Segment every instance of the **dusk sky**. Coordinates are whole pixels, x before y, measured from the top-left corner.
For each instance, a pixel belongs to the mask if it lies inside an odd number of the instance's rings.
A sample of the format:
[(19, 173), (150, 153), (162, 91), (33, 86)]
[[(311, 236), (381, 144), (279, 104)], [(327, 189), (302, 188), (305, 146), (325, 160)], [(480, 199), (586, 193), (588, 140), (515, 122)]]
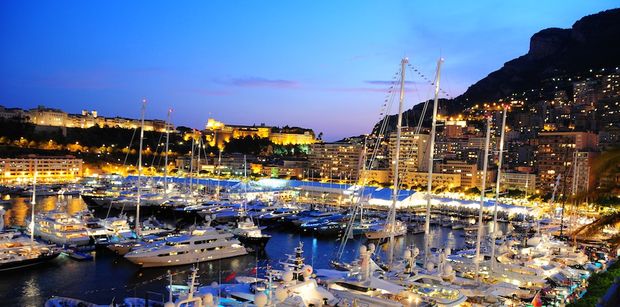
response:
[[(505, 62), (527, 52), (531, 35), (547, 27), (569, 27), (583, 16), (619, 6), (618, 1), (286, 1), (0, 1), (0, 106), (29, 108), (44, 105), (75, 113), (83, 109), (96, 110), (103, 116), (139, 117), (141, 97), (148, 98), (147, 117), (164, 119), (167, 107), (173, 107), (173, 124), (202, 128), (209, 117), (233, 124), (295, 125), (314, 129), (316, 133), (323, 132), (327, 141), (368, 132), (377, 120), (388, 86), (383, 81), (391, 81), (403, 56), (408, 56), (412, 64), (431, 77), (439, 55), (445, 58), (441, 87), (454, 96), (461, 94), (470, 85), (500, 67)], [(430, 87), (414, 77), (406, 107), (431, 97)]]

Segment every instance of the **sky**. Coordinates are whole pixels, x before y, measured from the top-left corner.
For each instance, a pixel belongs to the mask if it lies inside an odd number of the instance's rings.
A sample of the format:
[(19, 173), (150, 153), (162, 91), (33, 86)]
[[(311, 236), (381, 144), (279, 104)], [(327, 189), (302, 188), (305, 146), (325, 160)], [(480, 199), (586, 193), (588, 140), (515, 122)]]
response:
[[(197, 1), (8, 1), (0, 1), (0, 106), (30, 108), (43, 105), (77, 113), (84, 109), (98, 111), (101, 116), (139, 117), (142, 98), (148, 99), (146, 117), (164, 119), (169, 108), (173, 109), (173, 124), (202, 128), (209, 117), (231, 124), (256, 124), (300, 126), (322, 133), (328, 142), (369, 132), (378, 119), (391, 81), (405, 55), (419, 72), (432, 79), (438, 57), (443, 57), (441, 85), (449, 95), (456, 96), (506, 62), (527, 52), (531, 35), (544, 28), (553, 27), (569, 28), (580, 17), (620, 6), (620, 1), (599, 0), (595, 1), (490, 1)], [(414, 71), (408, 68), (405, 109), (432, 96), (431, 87)]]

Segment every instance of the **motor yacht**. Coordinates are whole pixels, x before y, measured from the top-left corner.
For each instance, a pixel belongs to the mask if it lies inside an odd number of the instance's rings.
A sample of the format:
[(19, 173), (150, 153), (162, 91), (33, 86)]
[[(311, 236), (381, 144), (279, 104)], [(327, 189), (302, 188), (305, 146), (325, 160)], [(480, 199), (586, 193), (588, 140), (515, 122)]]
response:
[(401, 221), (395, 220), (394, 226), (388, 223), (382, 224), (370, 229), (369, 231), (365, 233), (365, 237), (370, 240), (378, 240), (390, 238), (392, 231), (393, 227), (393, 233), (394, 237), (406, 235), (407, 231), (407, 225)]
[(87, 245), (90, 244), (91, 238), (84, 222), (79, 219), (57, 209), (54, 210), (40, 213), (36, 215), (36, 222), (34, 226), (34, 235), (46, 241), (54, 243), (58, 245), (77, 246)]
[(237, 239), (234, 239), (232, 233), (209, 227), (194, 229), (186, 233), (167, 237), (161, 242), (157, 242), (136, 248), (125, 254), (125, 258), (143, 267), (152, 267), (171, 266), (195, 263), (245, 255), (249, 252)]
[(264, 227), (260, 227), (254, 224), (251, 218), (246, 218), (245, 220), (237, 223), (237, 227), (232, 230), (232, 232), (242, 243), (250, 245), (260, 246), (264, 247), (270, 239), (271, 235), (262, 233)]

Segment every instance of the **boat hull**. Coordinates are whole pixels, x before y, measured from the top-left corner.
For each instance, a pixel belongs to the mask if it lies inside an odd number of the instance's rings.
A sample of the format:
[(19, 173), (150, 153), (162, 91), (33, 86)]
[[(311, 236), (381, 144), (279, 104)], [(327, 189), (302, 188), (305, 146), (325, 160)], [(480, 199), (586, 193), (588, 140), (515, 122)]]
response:
[(237, 236), (237, 239), (244, 244), (247, 245), (257, 246), (262, 247), (266, 246), (266, 245), (271, 238), (271, 236), (250, 237), (248, 236)]
[(154, 256), (125, 255), (125, 258), (134, 263), (146, 268), (151, 267), (162, 267), (183, 265), (216, 260), (246, 255), (248, 251), (244, 248), (228, 248), (224, 250), (220, 250), (216, 253), (212, 253), (208, 255), (204, 254), (187, 254), (171, 256), (160, 257), (156, 255)]
[(0, 271), (4, 271), (15, 270), (28, 267), (38, 265), (50, 261), (58, 257), (59, 253), (55, 253), (46, 255), (31, 259), (24, 260), (7, 263), (0, 264)]

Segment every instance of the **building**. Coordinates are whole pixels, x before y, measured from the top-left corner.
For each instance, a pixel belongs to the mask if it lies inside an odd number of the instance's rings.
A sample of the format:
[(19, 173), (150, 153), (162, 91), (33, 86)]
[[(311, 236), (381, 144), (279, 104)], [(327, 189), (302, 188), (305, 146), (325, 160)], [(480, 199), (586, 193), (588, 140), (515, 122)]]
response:
[[(432, 173), (432, 188), (435, 190), (439, 188), (448, 188), (446, 189), (454, 188), (462, 186), (461, 180), (462, 176), (460, 174), (434, 173)], [(407, 175), (402, 178), (400, 182), (402, 189), (417, 187), (426, 188), (428, 184), (428, 172), (408, 172)]]
[[(58, 109), (48, 108), (43, 106), (39, 106), (25, 112), (23, 117), (27, 118), (28, 122), (37, 125), (70, 128), (81, 128), (85, 129), (97, 126), (101, 128), (107, 127), (111, 128), (134, 129), (141, 127), (141, 119), (134, 119), (118, 117), (102, 117), (98, 116), (98, 112), (94, 110), (90, 111), (83, 110), (80, 114), (70, 114)], [(144, 131), (151, 131), (165, 132), (166, 128), (166, 122), (162, 120), (154, 120), (144, 119)]]
[(263, 165), (260, 171), (261, 175), (272, 178), (296, 179), (303, 179), (304, 173), (304, 169), (299, 167), (287, 167), (283, 165)]
[(339, 142), (333, 143), (316, 143), (310, 146), (310, 154), (308, 155), (309, 167), (310, 168), (308, 177), (312, 179), (318, 179), (330, 181), (357, 182), (362, 157), (363, 145)]
[(233, 125), (227, 125), (212, 118), (209, 118), (205, 126), (207, 140), (210, 146), (216, 146), (223, 148), (225, 143), (233, 139), (248, 137), (267, 138), (273, 143), (279, 145), (307, 145), (312, 144), (316, 141), (313, 130), (294, 127), (292, 128), (288, 127), (280, 128), (267, 126), (263, 123), (257, 126)]
[(4, 106), (0, 106), (0, 119), (4, 120), (23, 121), (26, 117), (25, 113), (22, 109), (18, 108), (5, 108)]
[(458, 174), (460, 177), (460, 186), (467, 188), (475, 187), (478, 185), (477, 178), (478, 169), (477, 164), (473, 163), (468, 163), (467, 161), (451, 160), (447, 161), (437, 165), (436, 169), (438, 173), (451, 174)]
[[(425, 170), (427, 163), (427, 152), (429, 145), (428, 141), (429, 139), (429, 134), (416, 134), (413, 128), (409, 128), (407, 127), (402, 130), (400, 141), (399, 170), (401, 181), (408, 181), (407, 177), (411, 173)], [(392, 132), (389, 137), (388, 153), (389, 161), (393, 161), (395, 161), (396, 147), (396, 133)], [(390, 181), (392, 181), (394, 177), (393, 170), (393, 162), (392, 162), (390, 168)]]
[(465, 129), (467, 128), (467, 121), (458, 119), (454, 120), (450, 119), (445, 121), (444, 126), (443, 135), (448, 138), (458, 138), (463, 137)]
[(536, 190), (536, 174), (531, 173), (509, 172), (502, 172), (500, 182), (503, 190), (517, 190), (525, 192), (528, 194), (534, 194)]
[(386, 169), (378, 170), (373, 169), (371, 170), (362, 170), (360, 173), (360, 177), (358, 181), (359, 184), (366, 185), (380, 184), (381, 185), (391, 184), (390, 178), (391, 170)]
[(41, 125), (61, 127), (66, 127), (68, 122), (68, 114), (58, 109), (49, 108), (42, 106), (37, 106), (39, 107), (29, 110), (28, 113), (30, 123), (37, 125)]
[[(563, 183), (559, 188), (558, 193), (568, 193), (573, 176), (572, 169), (575, 152), (585, 152), (594, 151), (598, 145), (598, 138), (597, 134), (588, 132), (540, 132), (538, 138), (538, 143), (536, 156), (538, 171), (537, 185), (541, 191), (547, 193), (553, 191), (558, 175), (560, 175)], [(567, 184), (568, 189), (563, 188)]]
[(77, 159), (72, 156), (40, 156), (30, 155), (23, 158), (4, 158), (0, 159), (0, 168), (1, 172), (0, 177), (2, 183), (13, 183), (28, 182), (33, 180), (36, 171), (38, 182), (48, 183), (55, 182), (64, 182), (76, 180), (82, 176), (83, 163), (82, 159)]

